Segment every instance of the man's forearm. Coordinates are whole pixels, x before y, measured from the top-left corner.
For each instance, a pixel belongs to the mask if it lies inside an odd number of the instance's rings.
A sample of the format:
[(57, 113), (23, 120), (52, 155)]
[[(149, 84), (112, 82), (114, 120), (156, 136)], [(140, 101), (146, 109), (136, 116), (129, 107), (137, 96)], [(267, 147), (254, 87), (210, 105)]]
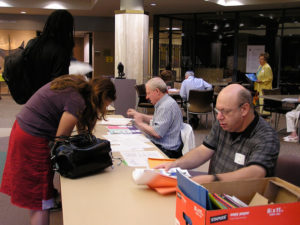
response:
[(203, 164), (211, 158), (214, 153), (214, 151), (208, 148), (203, 145), (200, 145), (186, 154), (182, 157), (180, 159), (176, 160), (176, 167), (179, 167), (185, 169), (193, 169), (198, 167)]
[[(226, 173), (216, 174), (217, 177), (219, 181), (234, 181), (243, 179), (262, 178), (266, 176), (266, 172), (264, 168), (260, 166), (256, 165), (250, 165), (252, 166), (245, 167), (235, 171)], [(201, 175), (199, 176), (193, 177), (193, 180), (201, 184), (203, 183), (207, 183), (211, 182), (216, 181), (214, 175)]]
[(139, 122), (141, 123), (137, 123), (137, 125), (139, 129), (147, 134), (156, 138), (161, 138), (157, 132), (155, 131), (153, 127), (148, 124), (144, 122)]
[(150, 121), (153, 117), (154, 116), (150, 115), (143, 114), (143, 121), (148, 124), (150, 124)]

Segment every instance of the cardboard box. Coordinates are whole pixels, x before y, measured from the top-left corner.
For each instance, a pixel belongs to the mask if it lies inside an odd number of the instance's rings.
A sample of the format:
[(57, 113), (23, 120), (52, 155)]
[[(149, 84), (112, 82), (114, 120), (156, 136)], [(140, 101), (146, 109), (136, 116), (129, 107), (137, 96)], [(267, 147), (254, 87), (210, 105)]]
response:
[(216, 182), (204, 184), (203, 185), (210, 193), (227, 194), (235, 196), (247, 204), (249, 204), (252, 199), (255, 195), (257, 193), (267, 198), (271, 204), (258, 206), (216, 210), (207, 210), (194, 202), (184, 195), (181, 190), (177, 187), (176, 202), (176, 225), (206, 225), (210, 224), (217, 225), (264, 225), (268, 224), (273, 225), (293, 225), (300, 224), (300, 201), (300, 188), (285, 181), (279, 178), (274, 177), (272, 178), (267, 178), (228, 182)]

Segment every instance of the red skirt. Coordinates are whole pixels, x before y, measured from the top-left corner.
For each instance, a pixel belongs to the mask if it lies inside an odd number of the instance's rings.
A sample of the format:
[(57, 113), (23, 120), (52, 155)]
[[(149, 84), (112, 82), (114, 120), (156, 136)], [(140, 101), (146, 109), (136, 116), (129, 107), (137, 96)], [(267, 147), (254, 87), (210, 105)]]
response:
[(10, 135), (8, 151), (0, 191), (10, 196), (12, 204), (25, 208), (35, 210), (45, 210), (53, 207), (54, 202), (53, 195), (53, 179), (54, 173), (51, 169), (50, 150), (48, 146), (48, 140), (44, 138), (33, 136), (23, 131), (19, 126), (17, 121), (15, 121)]

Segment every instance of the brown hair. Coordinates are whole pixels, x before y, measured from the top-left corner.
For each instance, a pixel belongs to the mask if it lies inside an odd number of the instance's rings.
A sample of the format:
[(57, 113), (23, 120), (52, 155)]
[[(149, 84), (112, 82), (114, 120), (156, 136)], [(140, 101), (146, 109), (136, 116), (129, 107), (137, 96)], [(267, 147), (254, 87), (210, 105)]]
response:
[(259, 57), (262, 57), (263, 56), (265, 61), (267, 62), (269, 59), (269, 54), (266, 52), (262, 53), (261, 53)]
[(172, 79), (172, 73), (173, 75), (172, 71), (168, 70), (163, 70), (160, 75), (160, 76), (162, 79), (162, 80), (166, 82), (167, 81), (171, 81)]
[(79, 120), (77, 124), (78, 130), (87, 130), (91, 133), (94, 128), (98, 119), (104, 119), (106, 113), (105, 100), (114, 101), (116, 98), (116, 90), (114, 85), (111, 80), (99, 77), (94, 78), (89, 81), (84, 77), (80, 75), (65, 75), (57, 78), (51, 82), (51, 90), (63, 90), (67, 88), (71, 87), (77, 90), (81, 95), (85, 101), (86, 106), (84, 110), (79, 114)]

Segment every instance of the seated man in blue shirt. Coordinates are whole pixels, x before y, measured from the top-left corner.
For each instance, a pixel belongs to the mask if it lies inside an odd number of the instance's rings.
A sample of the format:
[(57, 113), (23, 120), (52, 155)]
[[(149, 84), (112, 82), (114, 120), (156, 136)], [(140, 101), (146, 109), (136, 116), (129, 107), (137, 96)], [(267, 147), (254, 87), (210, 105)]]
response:
[(218, 96), (216, 106), (217, 120), (214, 124), (209, 134), (204, 140), (202, 144), (189, 152), (179, 159), (173, 162), (160, 165), (156, 168), (164, 168), (167, 170), (174, 167), (180, 167), (184, 169), (192, 169), (201, 165), (210, 159), (209, 175), (194, 176), (193, 180), (201, 184), (220, 180), (223, 181), (232, 181), (250, 178), (262, 178), (266, 176), (273, 176), (280, 147), (279, 142), (278, 135), (274, 129), (254, 110), (251, 93), (239, 84), (233, 84), (222, 89)]
[[(188, 101), (189, 95), (190, 90), (207, 90), (212, 88), (212, 85), (200, 78), (195, 78), (194, 76), (194, 72), (192, 71), (187, 71), (185, 74), (185, 79), (182, 83), (180, 91), (180, 95), (182, 99), (184, 102)], [(198, 117), (194, 113), (193, 118), (191, 118), (190, 121), (188, 121), (193, 127), (195, 129), (197, 128), (199, 121)], [(187, 105), (184, 105), (184, 109), (186, 106)]]
[(156, 77), (149, 80), (146, 84), (146, 98), (149, 99), (154, 106), (155, 111), (153, 116), (140, 113), (133, 109), (128, 109), (127, 115), (133, 117), (138, 128), (146, 134), (148, 138), (170, 158), (178, 158), (182, 156), (182, 149), (183, 145), (181, 140), (182, 114), (178, 105), (174, 99), (167, 94), (167, 87), (164, 81), (160, 78)]
[(186, 101), (188, 100), (189, 96), (189, 91), (192, 90), (196, 89), (197, 90), (207, 90), (212, 88), (212, 85), (208, 83), (201, 78), (195, 78), (194, 76), (194, 72), (192, 71), (187, 71), (185, 74), (185, 79), (182, 83), (180, 91), (180, 95), (183, 100)]

